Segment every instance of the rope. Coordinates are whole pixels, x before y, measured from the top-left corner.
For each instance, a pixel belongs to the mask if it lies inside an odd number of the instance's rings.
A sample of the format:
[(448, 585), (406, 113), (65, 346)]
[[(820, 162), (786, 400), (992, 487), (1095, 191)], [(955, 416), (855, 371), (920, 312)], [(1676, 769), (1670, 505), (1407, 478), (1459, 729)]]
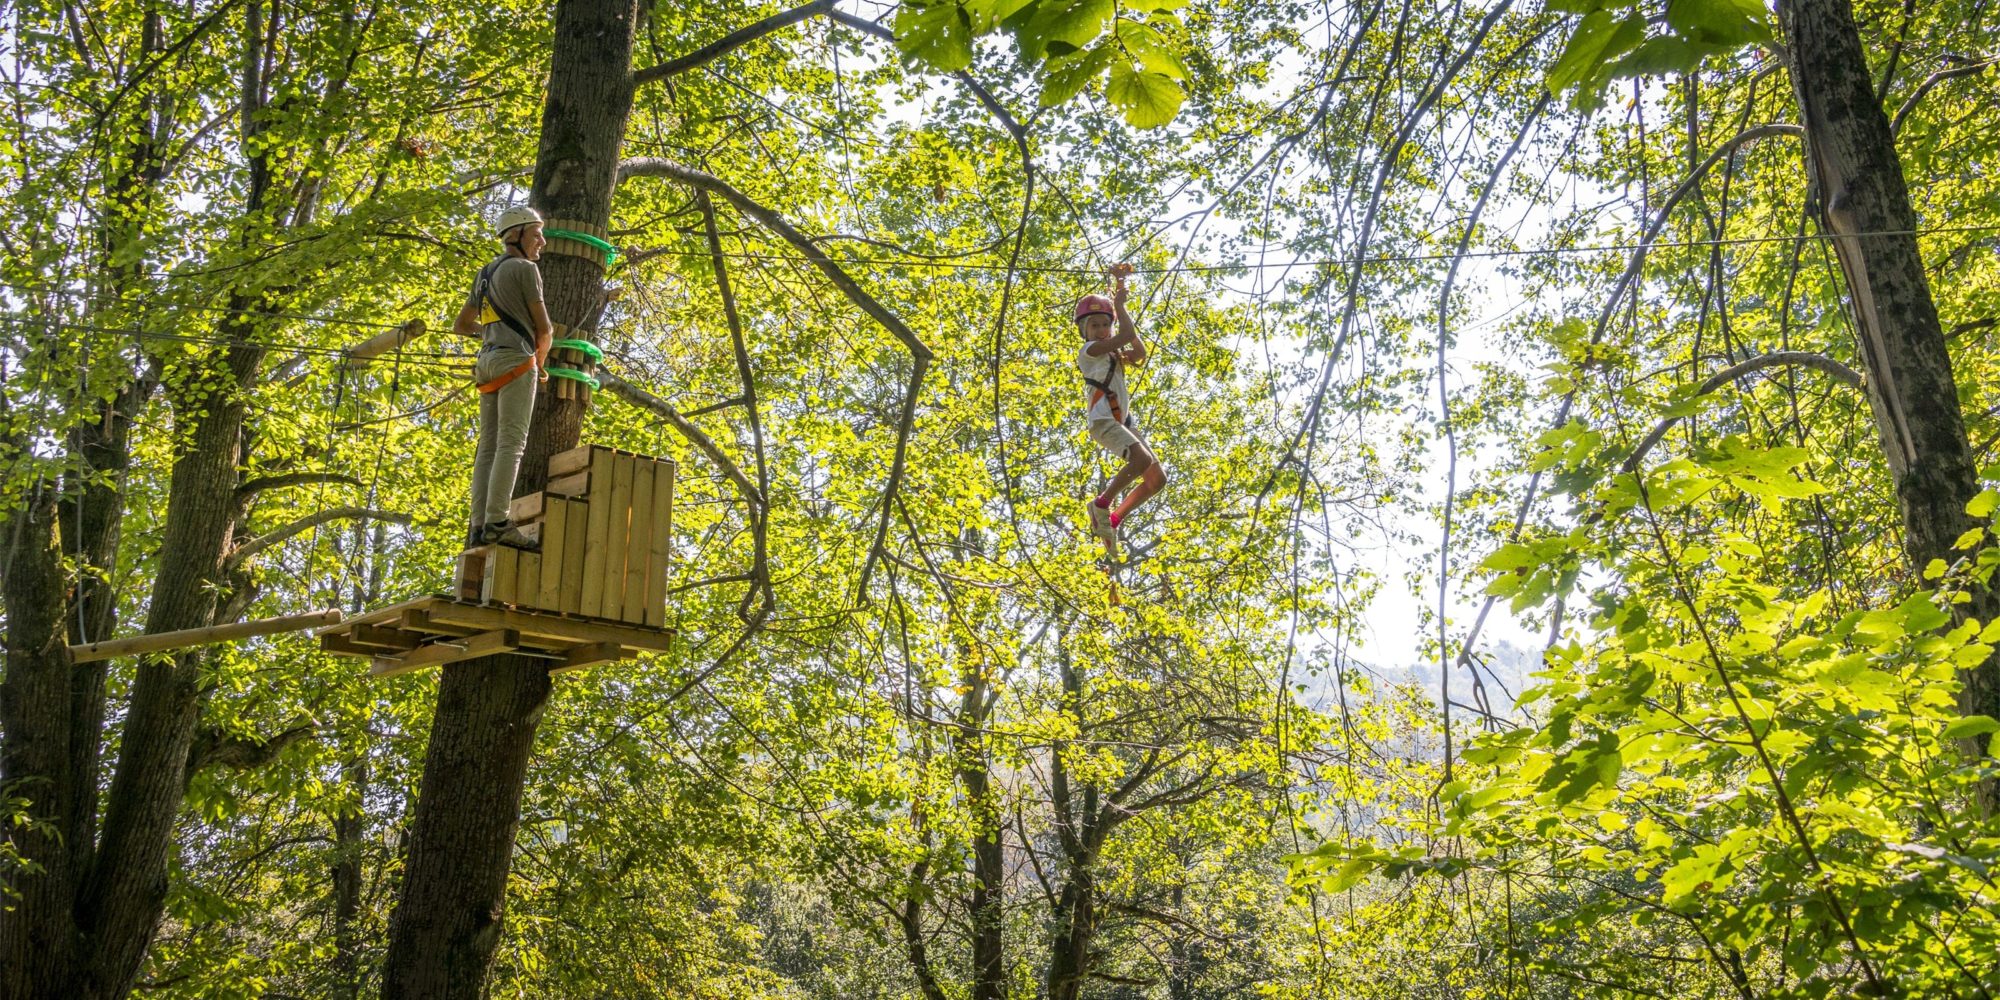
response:
[(569, 229), (554, 229), (544, 228), (544, 235), (551, 239), (566, 239), (586, 244), (603, 252), (604, 256), (604, 264), (607, 268), (615, 264), (618, 258), (617, 248), (607, 241), (591, 234)]

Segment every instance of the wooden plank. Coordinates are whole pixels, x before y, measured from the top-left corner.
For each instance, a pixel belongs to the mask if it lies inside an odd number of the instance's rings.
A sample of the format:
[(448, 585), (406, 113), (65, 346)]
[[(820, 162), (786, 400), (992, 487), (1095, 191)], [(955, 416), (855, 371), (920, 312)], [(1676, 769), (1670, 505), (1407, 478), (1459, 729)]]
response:
[(610, 491), (614, 483), (616, 456), (607, 450), (598, 450), (593, 453), (590, 475), (599, 487), (591, 498), (583, 573), (583, 582), (579, 613), (594, 617), (602, 615), (603, 601), (603, 586), (608, 553), (604, 542), (608, 534), (613, 505)]
[(551, 497), (545, 507), (542, 534), (541, 570), (534, 605), (543, 609), (560, 610), (561, 582), (567, 547), (564, 543), (572, 501), (559, 497)]
[(510, 522), (518, 525), (532, 523), (542, 518), (547, 494), (543, 492), (536, 492), (513, 499), (509, 506), (508, 517)]
[(517, 578), (513, 603), (526, 606), (534, 605), (539, 595), (540, 581), (540, 573), (544, 557), (538, 552), (524, 552), (519, 556)]
[(644, 624), (658, 628), (664, 626), (666, 585), (671, 552), (671, 514), (676, 464), (671, 461), (657, 461), (653, 467), (655, 480), (645, 602)]
[(340, 655), (354, 656), (372, 659), (384, 653), (380, 647), (353, 642), (343, 635), (330, 634), (319, 636), (322, 651)]
[(121, 656), (157, 652), (257, 636), (316, 628), (340, 621), (341, 613), (336, 608), (321, 611), (200, 628), (154, 633), (67, 647), (72, 663), (94, 662)]
[(589, 467), (591, 463), (594, 446), (585, 443), (551, 457), (548, 467), (548, 477), (552, 479), (577, 473)]
[(593, 642), (615, 642), (638, 650), (666, 651), (671, 648), (673, 632), (616, 623), (583, 620), (459, 602), (440, 601), (426, 612), (434, 622), (463, 627), (479, 631), (501, 628), (514, 629), (524, 638), (578, 645)]
[(355, 643), (399, 652), (413, 649), (422, 642), (422, 637), (402, 630), (367, 624), (360, 624), (349, 630), (345, 637)]
[(625, 587), (625, 566), (631, 522), (634, 473), (639, 465), (633, 456), (613, 452), (611, 502), (604, 533), (592, 541), (593, 548), (602, 547), (605, 552), (601, 601), (597, 616), (615, 620), (620, 619)]
[(587, 470), (557, 478), (550, 479), (545, 486), (545, 492), (549, 494), (572, 497), (586, 497), (589, 491), (590, 472)]
[(481, 594), (481, 603), (514, 603), (515, 589), (518, 578), (518, 563), (520, 550), (507, 546), (495, 545), (487, 561), (487, 569)]
[(559, 611), (572, 614), (580, 612), (584, 575), (584, 566), (587, 559), (587, 532), (589, 517), (588, 502), (569, 500), (567, 515), (567, 529), (564, 542), (565, 556), (561, 570)]
[(459, 599), (476, 600), (481, 596), (486, 574), (486, 565), (492, 550), (492, 545), (464, 550), (459, 557), (454, 593)]
[(428, 666), (441, 665), (514, 650), (520, 645), (520, 635), (512, 629), (494, 629), (460, 639), (441, 640), (419, 648), (401, 657), (376, 657), (370, 677), (390, 677)]
[(428, 606), (432, 602), (451, 599), (439, 596), (424, 596), (345, 619), (339, 623), (322, 628), (319, 634), (342, 634), (357, 624), (378, 624), (390, 627), (398, 627), (404, 611)]
[(654, 462), (636, 457), (630, 460), (633, 467), (629, 524), (624, 558), (625, 568), (619, 619), (637, 624), (644, 624), (646, 607), (646, 583), (651, 554), (653, 499), (655, 479)]
[(613, 642), (598, 642), (575, 647), (567, 652), (561, 662), (551, 667), (549, 673), (556, 674), (571, 671), (605, 662), (634, 657), (636, 652)]

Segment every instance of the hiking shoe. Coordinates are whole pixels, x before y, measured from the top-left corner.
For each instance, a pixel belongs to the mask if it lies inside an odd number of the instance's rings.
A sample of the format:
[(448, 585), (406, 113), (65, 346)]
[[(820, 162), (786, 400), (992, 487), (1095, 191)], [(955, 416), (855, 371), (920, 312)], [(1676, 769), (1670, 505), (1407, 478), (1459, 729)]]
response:
[(1116, 537), (1116, 531), (1111, 519), (1111, 513), (1108, 508), (1098, 505), (1094, 499), (1087, 502), (1091, 532), (1100, 539), (1112, 542)]
[(486, 525), (480, 532), (481, 544), (489, 545), (496, 544), (531, 552), (539, 551), (541, 547), (539, 541), (525, 536), (519, 527), (505, 521), (495, 524)]

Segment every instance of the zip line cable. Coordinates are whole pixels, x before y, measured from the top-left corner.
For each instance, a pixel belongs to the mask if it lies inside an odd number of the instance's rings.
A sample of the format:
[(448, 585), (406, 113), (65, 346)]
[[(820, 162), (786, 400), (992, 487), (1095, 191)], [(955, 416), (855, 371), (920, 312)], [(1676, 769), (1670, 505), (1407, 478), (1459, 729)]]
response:
[[(1604, 253), (1824, 242), (1840, 238), (1912, 237), (2000, 232), (2000, 224), (1990, 224), (1875, 231), (1853, 234), (1849, 237), (1828, 233), (1602, 244), (1584, 246), (1478, 250), (1455, 254), (1450, 252), (1314, 258), (1221, 264), (1187, 264), (1168, 267), (1135, 267), (1133, 275), (1228, 272), (1299, 268), (1578, 255)], [(843, 266), (928, 268), (1086, 275), (1094, 277), (1104, 272), (1099, 266), (1022, 263), (1015, 264), (953, 261), (950, 254), (826, 258)], [(402, 324), (377, 323), (309, 314), (260, 311), (218, 306), (184, 306), (189, 311), (249, 316), (373, 330), (398, 330)], [(724, 258), (773, 262), (811, 263), (811, 258), (794, 254), (723, 251)], [(664, 256), (707, 260), (715, 256), (706, 250), (644, 250), (645, 259)], [(268, 346), (331, 354), (344, 354), (344, 350), (273, 343)], [(48, 290), (0, 282), (0, 288), (34, 295)], [(449, 353), (412, 353), (407, 356), (416, 365), (422, 357), (460, 357)], [(120, 331), (58, 321), (73, 328), (111, 332)], [(148, 336), (200, 340), (204, 338), (148, 332)], [(1098, 245), (1087, 244), (1087, 250), (1096, 257)], [(73, 293), (55, 290), (57, 297), (70, 298)], [(966, 255), (994, 252), (986, 247)], [(226, 337), (208, 342), (232, 343)]]
[[(1134, 267), (1133, 275), (1157, 275), (1380, 264), (1439, 262), (1467, 259), (1490, 259), (1739, 246), (1780, 243), (1822, 242), (1840, 238), (1917, 237), (1942, 234), (2000, 232), (2000, 224), (1865, 232), (1845, 236), (1829, 233), (1675, 241), (1636, 242), (1583, 246), (1471, 251), (1465, 253), (1387, 254), (1374, 256), (1317, 258), (1251, 263), (1182, 265), (1156, 268)], [(1041, 264), (967, 263), (920, 257), (827, 257), (839, 265), (924, 267), (970, 270), (1015, 271), (1096, 276), (1103, 273), (1103, 268)], [(795, 254), (725, 252), (722, 256), (737, 259), (810, 263), (813, 259)], [(703, 250), (647, 250), (647, 257), (674, 256), (705, 259), (714, 256)]]

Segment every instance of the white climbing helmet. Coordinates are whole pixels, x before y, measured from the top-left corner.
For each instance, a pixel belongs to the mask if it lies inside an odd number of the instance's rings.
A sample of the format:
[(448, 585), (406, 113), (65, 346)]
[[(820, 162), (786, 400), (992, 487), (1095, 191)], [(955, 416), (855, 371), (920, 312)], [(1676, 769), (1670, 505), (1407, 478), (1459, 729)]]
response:
[(496, 227), (496, 235), (504, 241), (510, 231), (522, 226), (544, 222), (543, 217), (534, 209), (525, 205), (519, 205), (508, 208), (501, 214)]

